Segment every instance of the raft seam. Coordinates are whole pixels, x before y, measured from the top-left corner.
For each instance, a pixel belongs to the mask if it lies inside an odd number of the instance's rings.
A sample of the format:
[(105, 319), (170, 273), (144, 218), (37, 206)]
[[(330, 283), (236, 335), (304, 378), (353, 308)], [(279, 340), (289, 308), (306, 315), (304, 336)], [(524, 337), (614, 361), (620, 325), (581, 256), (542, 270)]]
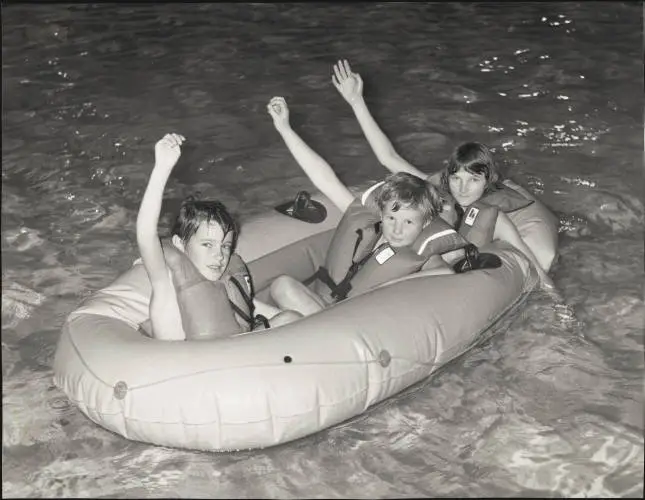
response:
[[(148, 388), (157, 385), (185, 378), (221, 371), (242, 370), (252, 368), (262, 369), (267, 368), (279, 368), (284, 366), (281, 364), (267, 364), (263, 365), (254, 365), (238, 366), (234, 368), (212, 368), (188, 374), (174, 376), (167, 379), (157, 381), (146, 384), (135, 386), (130, 386), (128, 391), (134, 391), (139, 389)], [(362, 363), (366, 361), (346, 361), (344, 362), (323, 362), (301, 363), (291, 363), (290, 366), (307, 367), (312, 367), (328, 365), (348, 365)], [(371, 360), (368, 362), (379, 362), (376, 360)], [(111, 387), (108, 383), (108, 387)]]
[[(170, 378), (142, 385), (129, 387), (129, 392), (152, 387), (177, 380), (210, 373), (220, 371), (227, 371), (254, 368), (268, 368), (272, 367), (277, 368), (283, 366), (275, 364), (273, 365), (251, 365), (232, 368), (214, 368), (188, 374), (175, 376)], [(323, 365), (346, 365), (366, 363), (378, 363), (378, 360), (373, 359), (366, 361), (328, 362), (319, 362), (311, 363), (291, 364), (292, 366), (309, 367), (315, 367)], [(412, 364), (429, 365), (434, 365), (434, 362), (425, 362), (414, 359), (399, 357), (398, 356), (391, 359), (405, 360)], [(110, 384), (105, 384), (109, 387), (113, 387)]]

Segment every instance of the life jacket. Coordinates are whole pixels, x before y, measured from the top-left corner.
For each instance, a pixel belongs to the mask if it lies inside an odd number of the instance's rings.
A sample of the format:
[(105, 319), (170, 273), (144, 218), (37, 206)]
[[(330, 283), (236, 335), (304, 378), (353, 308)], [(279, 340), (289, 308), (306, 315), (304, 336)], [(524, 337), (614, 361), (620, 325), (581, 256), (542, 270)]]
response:
[[(70, 318), (80, 314), (95, 314), (112, 317), (125, 321), (136, 329), (150, 321), (149, 308), (152, 289), (146, 270), (140, 258), (133, 263), (131, 268), (121, 275), (112, 283), (106, 287), (95, 292), (81, 303), (78, 308), (70, 314)], [(234, 253), (221, 279), (225, 286), (229, 302), (222, 301), (211, 306), (218, 309), (231, 306), (235, 313), (235, 319), (243, 330), (249, 331), (249, 317), (254, 324), (263, 317), (252, 317), (253, 305), (252, 299), (253, 295), (252, 281), (244, 263), (238, 255)], [(150, 331), (150, 326), (143, 327), (144, 331)]]
[(314, 290), (328, 302), (338, 301), (359, 294), (386, 282), (419, 271), (431, 255), (437, 255), (464, 247), (468, 242), (453, 228), (438, 217), (426, 226), (411, 246), (402, 248), (393, 248), (386, 242), (374, 248), (381, 236), (381, 220), (379, 212), (375, 207), (372, 196), (382, 182), (366, 191), (360, 200), (356, 199), (347, 209), (334, 234), (323, 266), (308, 281), (316, 279)]
[(487, 204), (479, 200), (469, 206), (464, 210), (463, 217), (459, 223), (458, 232), (462, 236), (469, 242), (479, 247), (493, 240), (496, 222), (499, 212), (499, 208)]
[(526, 207), (534, 203), (534, 200), (525, 197), (517, 191), (501, 183), (501, 186), (496, 188), (488, 193), (481, 197), (479, 201), (498, 208), (504, 212), (509, 213)]
[[(526, 198), (511, 188), (504, 185), (483, 196), (476, 202), (467, 207), (463, 211), (463, 217), (457, 218), (458, 232), (471, 243), (479, 247), (492, 241), (494, 234), (496, 221), (500, 210), (506, 213), (521, 209), (530, 205), (535, 201)], [(453, 208), (449, 206), (447, 212)], [(448, 197), (455, 203), (451, 196)]]

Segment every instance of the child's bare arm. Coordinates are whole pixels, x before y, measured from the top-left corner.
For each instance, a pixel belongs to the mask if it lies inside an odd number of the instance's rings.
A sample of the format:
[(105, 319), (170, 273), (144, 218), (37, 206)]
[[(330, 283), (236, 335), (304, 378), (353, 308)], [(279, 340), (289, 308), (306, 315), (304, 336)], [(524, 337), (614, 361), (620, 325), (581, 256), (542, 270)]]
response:
[(268, 111), (274, 120), (274, 125), (297, 162), (316, 187), (326, 196), (344, 213), (354, 198), (351, 192), (338, 178), (329, 164), (306, 144), (292, 129), (289, 122), (289, 111), (285, 100), (281, 97), (275, 97), (268, 103)]
[(380, 163), (393, 173), (406, 172), (426, 180), (428, 176), (400, 156), (389, 139), (376, 122), (369, 110), (363, 96), (363, 82), (360, 74), (352, 72), (348, 60), (343, 60), (334, 65), (334, 74), (332, 78), (332, 83), (343, 97), (350, 105), (371, 148)]
[(154, 337), (169, 340), (182, 340), (184, 335), (181, 326), (181, 319), (174, 291), (166, 265), (158, 234), (158, 224), (164, 188), (171, 172), (181, 154), (180, 146), (186, 138), (178, 134), (168, 134), (155, 144), (155, 164), (142, 199), (137, 219), (136, 229), (138, 249), (152, 285), (152, 294), (150, 306), (150, 318)]

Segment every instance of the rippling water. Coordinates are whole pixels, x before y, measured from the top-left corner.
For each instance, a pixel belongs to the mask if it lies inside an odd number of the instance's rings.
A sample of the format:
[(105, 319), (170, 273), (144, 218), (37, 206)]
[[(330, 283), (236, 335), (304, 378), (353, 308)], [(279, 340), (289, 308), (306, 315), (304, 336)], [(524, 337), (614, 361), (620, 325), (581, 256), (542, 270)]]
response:
[[(3, 496), (295, 498), (482, 496), (603, 496), (638, 497), (643, 495), (643, 120), (642, 3), (490, 3), (291, 4), (3, 5), (2, 254)], [(347, 58), (364, 79), (368, 105), (401, 154), (426, 171), (434, 171), (461, 140), (478, 140), (492, 145), (512, 178), (535, 191), (561, 218), (561, 255), (552, 275), (582, 324), (576, 331), (559, 326), (547, 300), (536, 295), (503, 333), (448, 366), (432, 379), (341, 426), (271, 449), (218, 454), (174, 450), (128, 441), (91, 423), (53, 386), (51, 364), (62, 321), (84, 296), (112, 281), (136, 256), (135, 215), (151, 166), (154, 142), (169, 130), (188, 136), (189, 146), (169, 184), (163, 227), (180, 199), (196, 190), (221, 199), (243, 218), (261, 212), (311, 186), (273, 128), (264, 106), (274, 94), (288, 98), (294, 127), (333, 164), (342, 179), (353, 186), (383, 176), (350, 110), (330, 83), (331, 65), (339, 58)]]

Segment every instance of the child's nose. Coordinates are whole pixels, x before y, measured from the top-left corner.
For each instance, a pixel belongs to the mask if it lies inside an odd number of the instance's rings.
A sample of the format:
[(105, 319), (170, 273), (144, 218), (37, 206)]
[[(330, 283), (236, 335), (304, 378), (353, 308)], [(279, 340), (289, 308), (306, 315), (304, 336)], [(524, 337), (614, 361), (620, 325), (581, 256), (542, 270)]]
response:
[(212, 253), (212, 257), (217, 260), (222, 260), (223, 258), (223, 252), (221, 248), (221, 247), (217, 248), (213, 248)]

